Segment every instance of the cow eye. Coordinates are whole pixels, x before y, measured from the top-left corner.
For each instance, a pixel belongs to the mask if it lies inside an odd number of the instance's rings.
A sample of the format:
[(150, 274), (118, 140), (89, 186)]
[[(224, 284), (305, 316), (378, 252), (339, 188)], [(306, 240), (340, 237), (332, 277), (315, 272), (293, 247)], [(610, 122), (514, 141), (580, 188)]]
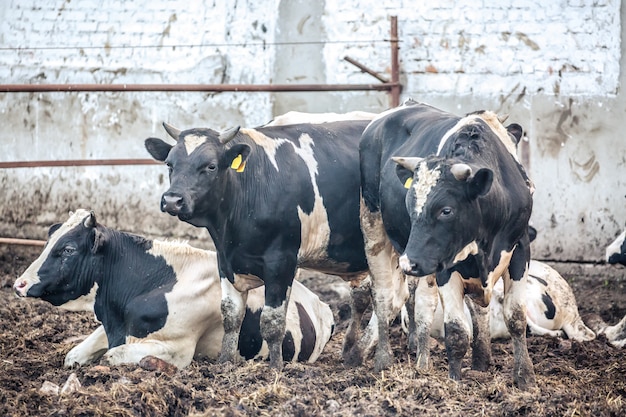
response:
[(64, 256), (68, 256), (73, 254), (77, 250), (73, 247), (71, 246), (67, 246), (63, 248), (62, 253)]
[(172, 173), (173, 169), (172, 164), (168, 162), (166, 162), (166, 165), (168, 169), (170, 175)]
[(211, 163), (209, 164), (204, 168), (208, 171), (215, 171), (217, 167), (215, 163)]
[(445, 219), (451, 217), (453, 214), (453, 209), (450, 207), (446, 206), (441, 209), (438, 217), (441, 219)]

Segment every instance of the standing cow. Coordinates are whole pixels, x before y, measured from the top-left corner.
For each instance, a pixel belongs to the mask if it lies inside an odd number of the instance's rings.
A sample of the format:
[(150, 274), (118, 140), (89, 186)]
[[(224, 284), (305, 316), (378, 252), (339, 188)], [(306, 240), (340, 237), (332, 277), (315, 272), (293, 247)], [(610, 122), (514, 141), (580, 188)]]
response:
[[(464, 317), (464, 293), (468, 293), (477, 305), (473, 315), (475, 332), (483, 332), (483, 337), (474, 337), (472, 368), (486, 370), (490, 361), (490, 347), (485, 342), (487, 311), (493, 285), (502, 276), (505, 282), (504, 317), (514, 345), (514, 380), (521, 389), (535, 386), (535, 378), (525, 339), (526, 321), (524, 295), (530, 252), (528, 222), (532, 208), (531, 185), (515, 155), (515, 144), (521, 134), (520, 125), (512, 125), (508, 132), (493, 112), (479, 112), (459, 117), (424, 104), (409, 101), (398, 108), (388, 111), (372, 122), (365, 131), (360, 146), (361, 179), (363, 197), (361, 214), (371, 275), (381, 288), (391, 287), (398, 278), (397, 264), (407, 274), (420, 277), (415, 303), (425, 307), (419, 310), (417, 347), (419, 366), (426, 366), (428, 358), (428, 339), (435, 306), (437, 289), (443, 302), (449, 372), (451, 379), (460, 379), (462, 359), (469, 345), (469, 330)], [(390, 306), (385, 315), (378, 314), (381, 338), (397, 312), (388, 292), (381, 291), (373, 295), (375, 303)], [(390, 353), (377, 349), (379, 362), (391, 362)]]
[[(157, 160), (165, 162), (170, 172), (170, 188), (162, 195), (161, 210), (198, 227), (204, 227), (209, 231), (217, 250), (219, 271), (224, 286), (222, 304), (225, 332), (220, 359), (224, 361), (236, 361), (236, 343), (243, 316), (246, 291), (265, 284), (265, 304), (261, 316), (261, 332), (270, 349), (270, 367), (282, 369), (281, 341), (284, 333), (286, 308), (297, 267), (312, 269), (340, 276), (357, 284), (367, 276), (367, 265), (359, 219), (359, 172), (358, 145), (361, 134), (368, 122), (351, 120), (318, 124), (297, 124), (243, 129), (235, 128), (222, 133), (199, 128), (180, 131), (168, 125), (165, 130), (177, 141), (173, 146), (160, 139), (150, 138), (145, 141), (146, 150)], [(345, 337), (344, 352), (349, 351), (355, 338)], [(348, 335), (357, 329), (354, 317)]]
[[(215, 252), (194, 248), (184, 243), (154, 240), (108, 228), (96, 222), (94, 213), (79, 208), (65, 223), (51, 226), (47, 244), (42, 253), (16, 281), (13, 288), (18, 296), (40, 298), (53, 304), (75, 310), (94, 310), (102, 325), (66, 355), (65, 366), (93, 362), (103, 355), (108, 364), (137, 363), (145, 356), (154, 356), (180, 368), (188, 365), (194, 357), (217, 358), (224, 333), (219, 304), (221, 293)], [(284, 359), (313, 362), (317, 359), (332, 333), (334, 322), (330, 307), (296, 280), (293, 288), (283, 347)], [(259, 317), (263, 302), (263, 292), (260, 288), (250, 292), (247, 302), (243, 328), (238, 343), (238, 352), (247, 359), (258, 357), (267, 358), (268, 352), (260, 336)]]

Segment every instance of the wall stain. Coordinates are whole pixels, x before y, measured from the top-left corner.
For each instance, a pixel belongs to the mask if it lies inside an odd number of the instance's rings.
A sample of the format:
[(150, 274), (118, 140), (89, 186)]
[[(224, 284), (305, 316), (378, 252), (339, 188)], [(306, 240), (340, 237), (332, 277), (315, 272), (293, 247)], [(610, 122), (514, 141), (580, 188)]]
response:
[(578, 162), (573, 158), (569, 157), (569, 162), (570, 168), (574, 176), (579, 180), (583, 182), (590, 182), (596, 175), (599, 172), (600, 166), (599, 162), (597, 161), (595, 153), (591, 150), (591, 154), (586, 162)]

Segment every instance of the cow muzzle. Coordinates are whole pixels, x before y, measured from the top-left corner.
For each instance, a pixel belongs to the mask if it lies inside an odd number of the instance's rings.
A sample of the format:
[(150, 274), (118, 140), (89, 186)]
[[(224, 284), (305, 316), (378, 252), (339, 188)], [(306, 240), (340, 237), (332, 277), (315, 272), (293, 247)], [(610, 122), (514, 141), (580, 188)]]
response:
[(14, 283), (13, 288), (16, 295), (16, 296), (21, 297), (27, 297), (28, 289), (32, 286), (27, 279), (19, 279)]
[(429, 275), (436, 272), (437, 268), (426, 268), (421, 265), (417, 263), (412, 261), (405, 253), (399, 259), (399, 265), (403, 272), (408, 275), (415, 276), (419, 277)]
[(182, 212), (184, 205), (184, 201), (183, 197), (177, 194), (168, 192), (163, 194), (161, 201), (161, 211), (166, 212), (173, 216), (178, 216)]

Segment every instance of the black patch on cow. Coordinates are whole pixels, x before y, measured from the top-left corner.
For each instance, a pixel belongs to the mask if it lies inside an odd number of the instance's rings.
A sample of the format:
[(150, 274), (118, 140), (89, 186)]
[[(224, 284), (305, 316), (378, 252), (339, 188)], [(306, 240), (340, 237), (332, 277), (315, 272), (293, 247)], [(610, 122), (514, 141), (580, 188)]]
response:
[(295, 302), (298, 312), (300, 329), (302, 334), (301, 349), (298, 357), (298, 361), (305, 361), (310, 358), (314, 350), (316, 342), (316, 332), (312, 321), (307, 311), (300, 303)]
[(290, 331), (286, 331), (285, 335), (283, 340), (282, 347), (283, 360), (288, 361), (292, 361), (295, 354), (295, 342), (292, 334)]
[(546, 287), (548, 286), (548, 282), (545, 280), (537, 276), (531, 275), (529, 274), (528, 278), (532, 278), (539, 282), (544, 286)]
[(258, 354), (261, 349), (263, 341), (260, 330), (260, 317), (262, 310), (253, 311), (249, 308), (246, 308), (245, 315), (243, 320), (239, 337), (238, 349), (241, 356), (247, 359), (252, 359)]
[(543, 293), (541, 297), (546, 307), (545, 315), (547, 319), (554, 319), (554, 318), (556, 314), (556, 307), (552, 299), (548, 293)]

